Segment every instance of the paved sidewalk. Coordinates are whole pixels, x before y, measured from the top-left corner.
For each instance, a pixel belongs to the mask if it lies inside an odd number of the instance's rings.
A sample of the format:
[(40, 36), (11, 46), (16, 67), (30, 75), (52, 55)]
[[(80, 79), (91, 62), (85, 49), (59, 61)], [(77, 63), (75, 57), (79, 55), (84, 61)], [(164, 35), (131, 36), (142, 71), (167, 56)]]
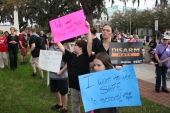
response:
[[(154, 65), (146, 64), (137, 64), (139, 65), (134, 65), (135, 70), (137, 78), (138, 78), (138, 82), (140, 90), (140, 94), (141, 96), (150, 100), (164, 105), (170, 108), (170, 93), (168, 94), (161, 91), (159, 92), (161, 93), (156, 93), (155, 90), (155, 67)], [(170, 90), (170, 81), (167, 81), (167, 85), (169, 92)]]
[[(165, 93), (161, 91), (159, 92), (161, 93), (156, 93), (154, 89), (155, 85), (155, 84), (148, 82), (144, 80), (138, 79), (139, 89), (140, 87), (140, 93), (141, 97), (143, 97), (155, 102), (158, 103), (162, 104), (170, 108), (170, 94)], [(170, 89), (168, 89), (169, 90), (170, 92)]]
[[(136, 64), (138, 65), (134, 65), (135, 70), (137, 78), (143, 80), (150, 82), (154, 84), (156, 83), (156, 80), (155, 75), (156, 77), (155, 72), (155, 66), (154, 65), (146, 64)], [(170, 88), (170, 81), (167, 81), (167, 88)], [(153, 88), (155, 88), (154, 86)]]

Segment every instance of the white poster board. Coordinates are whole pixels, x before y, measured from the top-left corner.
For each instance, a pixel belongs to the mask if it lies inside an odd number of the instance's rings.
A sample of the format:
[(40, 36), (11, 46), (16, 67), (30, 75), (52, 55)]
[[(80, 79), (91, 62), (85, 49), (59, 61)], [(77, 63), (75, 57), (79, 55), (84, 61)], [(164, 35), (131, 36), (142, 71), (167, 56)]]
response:
[(41, 50), (40, 50), (39, 65), (40, 68), (47, 71), (55, 72), (59, 72), (62, 58), (62, 52), (56, 51)]

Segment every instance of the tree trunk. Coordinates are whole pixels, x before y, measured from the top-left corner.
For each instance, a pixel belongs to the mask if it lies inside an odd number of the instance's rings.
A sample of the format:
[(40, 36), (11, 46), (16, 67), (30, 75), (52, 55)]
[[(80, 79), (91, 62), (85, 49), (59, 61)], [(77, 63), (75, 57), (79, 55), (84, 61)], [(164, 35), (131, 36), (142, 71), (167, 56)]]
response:
[(93, 26), (93, 12), (90, 13), (86, 15), (86, 19), (89, 23), (92, 28)]

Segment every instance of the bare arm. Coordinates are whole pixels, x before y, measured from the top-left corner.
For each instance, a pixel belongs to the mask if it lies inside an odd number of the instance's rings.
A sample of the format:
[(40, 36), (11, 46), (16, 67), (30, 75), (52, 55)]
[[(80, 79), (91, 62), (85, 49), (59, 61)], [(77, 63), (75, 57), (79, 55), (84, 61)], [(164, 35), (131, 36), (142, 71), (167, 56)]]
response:
[(24, 48), (21, 41), (19, 41), (19, 43), (22, 49), (23, 48)]
[(92, 38), (91, 34), (90, 27), (89, 23), (86, 21), (86, 25), (88, 28), (87, 41), (87, 51), (89, 56), (91, 56), (92, 52)]
[(48, 39), (46, 39), (47, 43), (47, 47), (49, 47), (49, 43)]
[(28, 53), (26, 54), (30, 55), (30, 54), (35, 48), (35, 43), (33, 43), (32, 42), (31, 47)]
[(159, 64), (160, 62), (160, 58), (159, 60), (158, 54), (155, 54), (155, 57), (158, 62)]
[(169, 60), (170, 60), (170, 57), (167, 58), (160, 62), (162, 62), (163, 63)]
[(59, 42), (57, 44), (59, 48), (63, 53), (64, 55), (65, 53), (65, 49), (63, 45)]

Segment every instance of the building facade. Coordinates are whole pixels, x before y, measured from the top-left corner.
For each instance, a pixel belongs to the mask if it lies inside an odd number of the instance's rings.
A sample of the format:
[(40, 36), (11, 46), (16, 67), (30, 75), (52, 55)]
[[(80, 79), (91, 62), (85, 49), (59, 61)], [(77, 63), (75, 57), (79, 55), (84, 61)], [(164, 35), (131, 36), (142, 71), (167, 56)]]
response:
[(4, 31), (8, 31), (10, 34), (10, 28), (13, 27), (15, 27), (19, 32), (19, 23), (18, 16), (18, 12), (15, 8), (14, 13), (14, 25), (10, 25), (10, 23), (6, 24), (0, 23), (0, 29)]

